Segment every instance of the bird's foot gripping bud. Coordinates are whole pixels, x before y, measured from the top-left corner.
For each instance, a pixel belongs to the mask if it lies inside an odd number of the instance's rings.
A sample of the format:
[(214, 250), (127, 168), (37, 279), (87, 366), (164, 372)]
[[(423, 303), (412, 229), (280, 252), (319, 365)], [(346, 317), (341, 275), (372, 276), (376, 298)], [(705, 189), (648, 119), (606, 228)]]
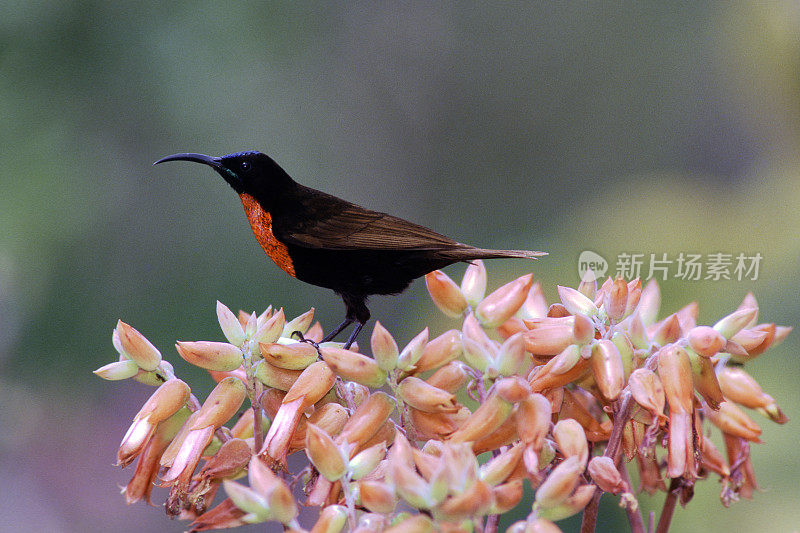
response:
[(319, 356), (319, 357), (323, 357), (321, 352), (319, 343), (310, 338), (305, 337), (302, 331), (296, 330), (291, 333), (290, 338), (297, 338), (301, 342), (309, 344), (315, 348)]

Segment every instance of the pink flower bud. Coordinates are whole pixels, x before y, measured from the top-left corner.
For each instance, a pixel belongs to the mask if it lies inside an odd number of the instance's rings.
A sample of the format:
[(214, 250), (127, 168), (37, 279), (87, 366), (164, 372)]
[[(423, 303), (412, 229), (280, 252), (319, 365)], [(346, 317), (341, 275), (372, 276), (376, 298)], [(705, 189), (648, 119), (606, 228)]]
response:
[(557, 286), (558, 293), (562, 303), (570, 314), (580, 314), (592, 317), (596, 315), (598, 310), (593, 301), (583, 294), (573, 288), (562, 286)]
[(430, 295), (437, 307), (445, 314), (452, 317), (457, 317), (461, 316), (468, 305), (466, 298), (457, 284), (448, 276), (443, 272), (438, 269), (429, 273), (425, 277), (426, 285)]
[(339, 348), (322, 347), (321, 349), (323, 359), (336, 374), (347, 380), (356, 382), (369, 387), (378, 388), (385, 384), (387, 377), (387, 373), (379, 367), (375, 360), (366, 356), (352, 351)]
[(575, 419), (561, 419), (556, 424), (553, 430), (553, 436), (562, 454), (566, 457), (577, 457), (584, 466), (588, 458), (588, 444), (585, 433), (581, 425)]
[(528, 274), (502, 286), (484, 299), (475, 309), (475, 316), (481, 324), (486, 327), (496, 327), (504, 322), (518, 311), (524, 302), (533, 283), (533, 279), (532, 274)]
[(425, 346), (421, 356), (415, 365), (415, 373), (420, 373), (443, 366), (456, 359), (463, 353), (463, 345), (461, 341), (461, 333), (456, 330), (450, 330), (428, 342)]
[(596, 456), (590, 461), (588, 467), (588, 472), (592, 479), (602, 491), (614, 494), (620, 494), (621, 492), (630, 490), (627, 484), (622, 478), (611, 457), (603, 456)]
[(176, 349), (181, 357), (191, 364), (207, 370), (220, 371), (231, 371), (241, 367), (243, 360), (243, 353), (239, 348), (231, 344), (227, 343), (207, 341), (199, 341), (191, 342), (179, 341), (176, 345)]
[(460, 288), (462, 293), (470, 305), (474, 306), (478, 305), (483, 298), (486, 290), (487, 278), (486, 270), (482, 260), (472, 260), (469, 264), (463, 276)]
[(276, 342), (283, 331), (286, 322), (283, 307), (280, 310), (266, 320), (258, 327), (256, 332), (253, 336), (253, 338), (256, 342), (268, 344)]
[(289, 338), (294, 332), (298, 331), (302, 334), (305, 334), (313, 321), (314, 313), (314, 307), (293, 319), (285, 324), (281, 336)]
[(707, 326), (699, 326), (690, 330), (688, 334), (688, 342), (690, 347), (698, 354), (704, 357), (712, 357), (723, 349), (726, 343), (726, 339), (715, 329)]
[(734, 312), (726, 316), (717, 322), (713, 327), (716, 330), (726, 339), (730, 339), (757, 317), (758, 312), (758, 308), (746, 308)]
[(410, 376), (402, 380), (399, 384), (396, 390), (397, 395), (405, 402), (416, 409), (427, 412), (437, 413), (441, 412), (454, 413), (459, 410), (459, 406), (454, 395), (450, 393), (437, 388), (418, 378)]
[(282, 344), (278, 343), (266, 344), (263, 343), (259, 344), (261, 354), (265, 361), (276, 367), (289, 370), (300, 370), (304, 369), (317, 360), (319, 356), (317, 350), (313, 345), (303, 342), (296, 342), (289, 344)]
[(217, 301), (216, 310), (219, 324), (225, 336), (229, 343), (237, 347), (242, 345), (245, 339), (245, 332), (238, 318), (232, 313), (230, 309), (219, 301)]
[(126, 356), (137, 363), (142, 370), (151, 371), (156, 370), (162, 358), (160, 352), (140, 333), (136, 329), (121, 321), (118, 321), (116, 329), (120, 344)]
[(396, 342), (392, 335), (383, 327), (379, 321), (376, 321), (371, 338), (371, 346), (373, 357), (380, 368), (385, 371), (389, 372), (395, 369), (397, 364), (399, 353), (398, 347)]
[(424, 348), (428, 342), (429, 335), (427, 326), (423, 331), (416, 335), (403, 349), (399, 354), (397, 366), (402, 370), (409, 372), (416, 370), (416, 364), (422, 356)]
[(608, 291), (604, 294), (603, 306), (609, 318), (615, 321), (619, 321), (624, 315), (627, 308), (628, 292), (628, 284), (621, 278), (616, 278), (612, 283)]
[(305, 442), (306, 453), (312, 463), (323, 476), (330, 481), (335, 481), (343, 477), (347, 467), (345, 459), (331, 437), (326, 433), (315, 425), (308, 423), (306, 431), (306, 444)]
[(625, 384), (625, 377), (623, 365), (620, 353), (616, 346), (612, 341), (605, 339), (600, 339), (592, 346), (591, 359), (591, 365), (594, 377), (600, 391), (605, 400), (610, 401), (616, 400), (620, 395)]

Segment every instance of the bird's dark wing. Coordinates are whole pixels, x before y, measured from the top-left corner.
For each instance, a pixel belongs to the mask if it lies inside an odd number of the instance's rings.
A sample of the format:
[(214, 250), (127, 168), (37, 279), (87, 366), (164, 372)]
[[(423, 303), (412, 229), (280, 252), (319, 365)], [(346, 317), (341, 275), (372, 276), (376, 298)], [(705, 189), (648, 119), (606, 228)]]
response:
[(326, 249), (353, 250), (382, 250), (405, 249), (436, 250), (468, 247), (420, 225), (383, 213), (372, 211), (334, 197), (315, 191), (314, 199), (305, 201), (303, 208), (315, 213), (313, 217), (297, 217), (298, 221), (283, 228), (275, 228), (276, 235), (285, 242), (299, 246)]

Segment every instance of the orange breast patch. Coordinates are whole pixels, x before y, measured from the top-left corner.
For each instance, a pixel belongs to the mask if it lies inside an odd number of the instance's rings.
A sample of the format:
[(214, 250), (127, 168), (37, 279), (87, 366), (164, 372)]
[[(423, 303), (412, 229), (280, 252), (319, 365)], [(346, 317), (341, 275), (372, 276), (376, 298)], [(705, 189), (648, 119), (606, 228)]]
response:
[(271, 214), (263, 209), (253, 196), (246, 194), (241, 194), (240, 197), (252, 230), (261, 246), (268, 256), (283, 270), (293, 277), (295, 277), (295, 269), (286, 245), (279, 241), (272, 232), (272, 219)]

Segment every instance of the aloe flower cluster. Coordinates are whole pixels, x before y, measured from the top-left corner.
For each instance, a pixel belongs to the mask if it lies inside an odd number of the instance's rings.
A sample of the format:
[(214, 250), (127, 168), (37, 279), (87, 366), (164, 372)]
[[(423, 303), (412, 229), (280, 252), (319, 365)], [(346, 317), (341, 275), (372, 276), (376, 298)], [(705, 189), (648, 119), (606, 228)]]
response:
[[(118, 449), (117, 462), (123, 468), (138, 459), (134, 475), (123, 492), (127, 502), (150, 501), (153, 486), (167, 487), (166, 514), (191, 521), (192, 532), (277, 520), (289, 531), (334, 532), (345, 531), (496, 531), (500, 515), (512, 511), (527, 518), (510, 526), (509, 532), (559, 532), (556, 521), (583, 512), (583, 531), (595, 530), (599, 497), (605, 492), (617, 498), (635, 532), (646, 531), (635, 494), (666, 492), (656, 531), (667, 531), (677, 502), (688, 503), (697, 481), (714, 475), (722, 482), (721, 501), (725, 507), (741, 497), (750, 498), (757, 486), (749, 452), (762, 431), (745, 408), (783, 425), (788, 420), (776, 403), (742, 367), (785, 338), (792, 328), (758, 322), (758, 303), (749, 293), (738, 309), (710, 326), (697, 325), (698, 305), (694, 302), (659, 320), (660, 294), (657, 283), (608, 279), (598, 289), (597, 282), (582, 282), (578, 288), (558, 287), (559, 302), (549, 304), (532, 275), (523, 276), (486, 295), (486, 272), (481, 260), (470, 264), (460, 285), (439, 270), (425, 276), (434, 304), (460, 326), (431, 338), (427, 327), (402, 348), (380, 323), (374, 324), (368, 356), (355, 345), (346, 351), (339, 343), (314, 344), (324, 335), (311, 310), (289, 321), (281, 308), (236, 315), (218, 301), (216, 313), (226, 341), (177, 342), (177, 353), (188, 362), (207, 370), (218, 384), (202, 404), (156, 348), (133, 327), (119, 321), (112, 338), (120, 359), (95, 371), (106, 380), (134, 379), (157, 388), (133, 420)], [(314, 523), (300, 524), (298, 505), (319, 507)], [(290, 473), (286, 457), (297, 453), (307, 456), (303, 470)], [(631, 486), (629, 468), (638, 469), (639, 487)], [(533, 502), (522, 500), (526, 483), (535, 493)], [(720, 450), (708, 436), (717, 433), (725, 450)]]

